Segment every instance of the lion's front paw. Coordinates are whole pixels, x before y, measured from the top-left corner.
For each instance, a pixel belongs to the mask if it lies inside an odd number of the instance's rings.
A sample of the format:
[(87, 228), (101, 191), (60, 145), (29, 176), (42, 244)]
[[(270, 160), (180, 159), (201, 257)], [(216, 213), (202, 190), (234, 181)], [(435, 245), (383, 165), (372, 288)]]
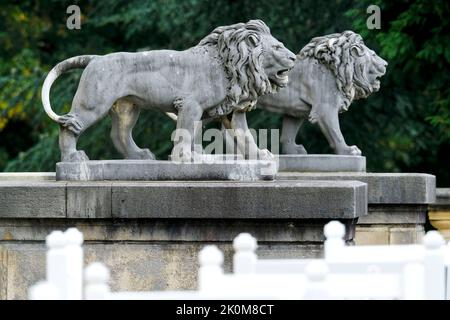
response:
[(338, 150), (337, 154), (344, 155), (346, 155), (361, 156), (362, 154), (361, 150), (356, 146), (354, 145), (352, 146), (348, 146), (342, 149)]
[(201, 153), (193, 152), (189, 150), (184, 150), (181, 152), (172, 152), (171, 157), (171, 161), (178, 162), (196, 162), (200, 163), (205, 161), (205, 157)]
[(141, 149), (137, 151), (132, 154), (128, 155), (127, 159), (147, 160), (155, 160), (156, 158), (155, 156), (149, 149), (145, 148), (146, 149)]
[(300, 145), (294, 144), (285, 144), (287, 145), (283, 145), (283, 153), (286, 154), (296, 154), (298, 155), (307, 154), (307, 152), (303, 145), (299, 144)]
[(267, 160), (271, 161), (275, 160), (275, 156), (267, 149), (259, 149), (258, 152), (258, 159), (261, 160)]
[(62, 157), (62, 161), (65, 162), (77, 162), (88, 161), (89, 159), (83, 150), (79, 150), (66, 155), (63, 155)]

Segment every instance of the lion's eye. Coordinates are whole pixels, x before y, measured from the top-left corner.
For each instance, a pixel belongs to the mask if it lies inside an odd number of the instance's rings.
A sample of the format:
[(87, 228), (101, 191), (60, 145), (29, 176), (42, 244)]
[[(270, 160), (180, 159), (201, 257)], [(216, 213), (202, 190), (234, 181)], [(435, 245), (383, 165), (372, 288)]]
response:
[(272, 47), (276, 50), (281, 50), (282, 48), (282, 46), (280, 45), (275, 45)]

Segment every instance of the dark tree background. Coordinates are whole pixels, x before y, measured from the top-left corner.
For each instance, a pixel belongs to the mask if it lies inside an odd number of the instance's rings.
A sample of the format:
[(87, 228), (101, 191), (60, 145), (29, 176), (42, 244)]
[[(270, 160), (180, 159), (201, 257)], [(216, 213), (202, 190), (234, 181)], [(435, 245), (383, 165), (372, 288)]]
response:
[[(361, 34), (367, 44), (389, 62), (387, 74), (383, 77), (381, 90), (367, 99), (352, 104), (349, 111), (341, 116), (342, 129), (349, 144), (356, 144), (363, 150), (370, 171), (406, 172), (424, 172), (436, 174), (438, 186), (450, 186), (449, 162), (450, 134), (450, 102), (449, 81), (450, 43), (449, 22), (450, 6), (447, 0), (346, 1), (250, 0), (237, 1), (227, 0), (105, 0), (100, 1), (23, 0), (19, 1), (2, 1), (0, 5), (0, 171), (52, 171), (59, 158), (57, 143), (58, 127), (45, 115), (40, 100), (40, 91), (45, 75), (56, 63), (71, 56), (83, 54), (103, 54), (116, 51), (133, 51), (151, 49), (184, 49), (194, 45), (215, 27), (258, 18), (263, 20), (271, 27), (272, 33), (294, 52), (298, 52), (312, 37), (351, 29)], [(171, 149), (170, 135), (175, 125), (161, 113), (149, 111), (142, 113), (134, 134), (139, 145), (147, 146), (161, 158), (165, 158)], [(80, 137), (80, 145), (92, 159), (119, 158), (109, 139), (110, 119), (106, 119)], [(67, 112), (78, 82), (80, 70), (60, 77), (52, 90), (52, 105), (58, 114)], [(298, 137), (311, 153), (331, 152), (317, 127), (305, 125)], [(249, 114), (250, 126), (256, 128), (280, 128), (282, 117), (256, 109)], [(79, 5), (82, 13), (81, 30), (69, 30), (66, 26), (66, 8), (73, 3)], [(366, 26), (367, 8), (372, 3), (381, 7), (381, 30), (368, 30)]]

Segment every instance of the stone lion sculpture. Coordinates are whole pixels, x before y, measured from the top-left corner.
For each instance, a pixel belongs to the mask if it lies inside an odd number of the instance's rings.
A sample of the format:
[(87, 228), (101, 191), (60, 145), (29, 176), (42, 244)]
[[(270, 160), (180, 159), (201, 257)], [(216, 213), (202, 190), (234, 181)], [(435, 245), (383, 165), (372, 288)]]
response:
[[(273, 37), (265, 23), (259, 20), (252, 21), (217, 28), (196, 46), (183, 51), (161, 50), (131, 53), (122, 52), (109, 54), (103, 56), (85, 55), (70, 58), (56, 65), (46, 77), (42, 91), (42, 100), (46, 113), (54, 120), (60, 124), (59, 142), (62, 161), (83, 161), (88, 159), (84, 152), (76, 149), (77, 139), (81, 133), (108, 114), (112, 117), (111, 137), (115, 147), (126, 159), (156, 159), (150, 150), (138, 148), (132, 137), (132, 131), (141, 109), (158, 109), (164, 112), (178, 114), (177, 129), (185, 130), (192, 138), (175, 141), (172, 156), (182, 160), (191, 161), (194, 155), (193, 148), (194, 124), (202, 119), (218, 118), (231, 113), (236, 113), (234, 124), (246, 129), (245, 111), (254, 107), (258, 96), (274, 92), (288, 84), (288, 71), (294, 67), (296, 56)], [(51, 110), (49, 93), (52, 83), (62, 74), (73, 68), (84, 68), (69, 114), (59, 116)], [(261, 156), (271, 156), (268, 151), (258, 149)], [(174, 150), (183, 150), (179, 153), (174, 155)]]
[(290, 73), (290, 80), (288, 86), (276, 93), (267, 95), (258, 99), (258, 105), (263, 109), (284, 114), (281, 139), (282, 153), (289, 154), (307, 154), (303, 145), (297, 145), (295, 141), (299, 129), (304, 120), (308, 118), (311, 123), (317, 123), (335, 153), (343, 155), (361, 155), (360, 149), (356, 146), (348, 146), (345, 141), (340, 129), (338, 113), (346, 111), (353, 100), (364, 98), (379, 90), (380, 86), (379, 78), (385, 74), (387, 63), (364, 44), (361, 36), (351, 31), (347, 31), (314, 38), (298, 53), (296, 65)]

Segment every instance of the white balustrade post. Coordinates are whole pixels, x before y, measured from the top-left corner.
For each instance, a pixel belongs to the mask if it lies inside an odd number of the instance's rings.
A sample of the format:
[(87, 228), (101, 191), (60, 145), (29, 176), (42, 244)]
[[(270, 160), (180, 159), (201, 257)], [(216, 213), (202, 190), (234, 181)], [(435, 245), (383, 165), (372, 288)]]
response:
[(198, 275), (199, 291), (215, 291), (215, 284), (221, 281), (221, 278), (223, 274), (223, 270), (222, 266), (224, 259), (223, 254), (216, 246), (212, 245), (207, 245), (200, 251), (199, 256), (199, 262), (200, 266)]
[(57, 288), (52, 284), (46, 281), (41, 281), (30, 287), (28, 294), (30, 300), (57, 300), (61, 299), (58, 293), (59, 293), (58, 288)]
[(345, 233), (345, 226), (338, 221), (331, 221), (325, 225), (324, 230), (324, 234), (326, 239), (324, 243), (324, 254), (325, 260), (335, 260), (340, 258), (340, 253), (341, 249), (345, 247), (345, 243), (344, 239)]
[(83, 292), (83, 248), (82, 250), (83, 237), (82, 233), (75, 228), (69, 228), (64, 233), (66, 245), (65, 250), (67, 265), (67, 299), (74, 300), (81, 300)]
[(248, 233), (241, 233), (234, 239), (233, 243), (233, 247), (235, 251), (233, 258), (233, 269), (234, 273), (239, 274), (245, 274), (254, 273), (257, 261), (257, 256), (255, 252), (257, 247), (257, 240)]
[(108, 284), (110, 277), (110, 273), (108, 268), (103, 264), (99, 262), (95, 262), (86, 267), (84, 276), (85, 280), (84, 297), (87, 300), (105, 300), (109, 298), (110, 288)]
[(329, 272), (327, 264), (322, 260), (317, 260), (309, 262), (306, 268), (305, 272), (307, 277), (304, 300), (326, 300), (330, 298), (330, 294), (329, 289), (327, 285), (326, 279)]
[(66, 239), (62, 231), (52, 231), (46, 238), (46, 244), (48, 249), (46, 257), (46, 279), (48, 283), (56, 287), (58, 292), (58, 297), (63, 300), (67, 299), (67, 276), (66, 272), (67, 264), (67, 257), (65, 253), (65, 241)]
[(446, 300), (450, 300), (450, 241), (444, 248), (445, 252), (444, 263), (445, 263), (446, 283), (445, 294), (445, 298)]
[(425, 263), (426, 299), (437, 300), (445, 299), (445, 266), (444, 253), (445, 253), (443, 245), (445, 242), (443, 237), (436, 231), (430, 231), (423, 237), (423, 243), (425, 247)]

